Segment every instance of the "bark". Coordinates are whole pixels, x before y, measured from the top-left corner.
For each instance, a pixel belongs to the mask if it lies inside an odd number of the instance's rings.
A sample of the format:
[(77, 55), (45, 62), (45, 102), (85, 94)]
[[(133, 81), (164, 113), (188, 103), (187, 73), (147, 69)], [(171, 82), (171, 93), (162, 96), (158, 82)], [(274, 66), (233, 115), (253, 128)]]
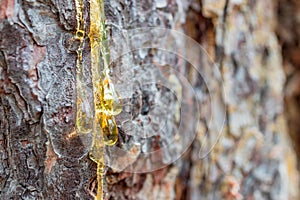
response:
[(300, 7), (300, 3), (297, 1), (279, 1), (278, 10), (278, 19), (279, 25), (277, 29), (277, 33), (279, 37), (282, 47), (283, 65), (286, 76), (287, 77), (285, 91), (285, 104), (286, 108), (285, 112), (287, 119), (289, 128), (289, 132), (293, 142), (298, 158), (300, 155), (300, 149), (299, 145), (300, 140), (299, 135), (299, 128), (298, 124), (300, 104), (299, 103), (299, 83), (300, 85), (299, 79), (300, 59), (299, 61), (300, 50), (299, 43), (300, 33), (299, 26), (300, 22), (299, 17), (297, 19), (297, 13), (299, 13)]
[[(117, 47), (116, 54), (127, 50), (126, 42), (130, 41), (132, 51), (120, 57), (113, 57), (112, 78), (123, 99), (123, 112), (116, 117), (120, 134), (117, 148), (127, 150), (124, 156), (113, 147), (106, 149), (108, 164), (106, 170), (105, 199), (298, 199), (298, 173), (296, 169), (296, 154), (292, 148), (286, 125), (283, 105), (284, 87), (286, 76), (283, 70), (281, 49), (276, 34), (277, 9), (283, 7), (275, 1), (235, 0), (204, 0), (200, 1), (160, 0), (128, 1), (111, 0), (105, 2), (105, 6), (111, 50)], [(0, 191), (0, 199), (91, 199), (96, 183), (96, 166), (87, 156), (89, 135), (78, 137), (68, 137), (75, 129), (76, 77), (77, 42), (73, 40), (76, 27), (75, 8), (74, 1), (1, 0), (0, 5)], [(87, 82), (90, 83), (90, 50), (88, 36), (84, 41), (83, 62), (86, 70)], [(161, 33), (145, 27), (161, 27), (176, 30), (177, 34)], [(183, 39), (178, 32), (184, 33), (202, 45), (203, 49), (195, 48), (193, 41)], [(85, 12), (86, 32), (89, 27), (89, 1), (85, 1)], [(152, 119), (149, 130), (140, 125), (146, 123), (147, 119)], [(164, 122), (164, 130), (154, 131), (155, 127)], [(155, 48), (137, 50), (133, 48), (149, 45)], [(166, 52), (159, 48), (171, 47), (175, 52)], [(219, 132), (219, 126), (225, 117), (225, 127)], [(137, 124), (133, 131), (132, 123)], [(129, 30), (143, 27), (137, 31)], [(179, 159), (173, 162), (179, 154)]]

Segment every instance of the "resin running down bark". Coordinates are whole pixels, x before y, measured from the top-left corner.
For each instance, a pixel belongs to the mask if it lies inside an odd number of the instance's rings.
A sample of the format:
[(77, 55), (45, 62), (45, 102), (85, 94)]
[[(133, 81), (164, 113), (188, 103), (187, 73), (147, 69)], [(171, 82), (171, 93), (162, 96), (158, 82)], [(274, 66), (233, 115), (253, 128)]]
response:
[[(104, 9), (104, 5), (102, 0), (92, 0), (90, 3), (90, 28), (88, 36), (90, 40), (91, 52), (91, 65), (94, 100), (94, 119), (90, 121), (89, 113), (86, 113), (84, 109), (84, 99), (86, 99), (83, 88), (84, 84), (83, 71), (81, 62), (82, 56), (82, 50), (81, 45), (78, 50), (77, 79), (77, 115), (76, 124), (79, 132), (85, 133), (93, 130), (93, 139), (92, 146), (89, 153), (90, 159), (97, 163), (97, 180), (98, 184), (97, 189), (97, 193), (94, 198), (98, 200), (103, 199), (103, 183), (105, 162), (104, 159), (104, 151), (105, 145), (114, 145), (118, 139), (118, 131), (114, 116), (120, 113), (122, 109), (122, 105), (118, 93), (115, 91), (114, 86), (109, 76), (110, 71), (109, 66), (109, 50), (106, 41), (106, 35)], [(76, 1), (77, 12), (77, 18), (78, 28), (76, 34), (81, 43), (84, 37), (83, 13), (82, 1)], [(79, 38), (78, 33), (82, 33)], [(90, 123), (90, 122), (92, 122), (92, 127)]]
[(76, 17), (77, 23), (75, 40), (79, 40), (79, 46), (77, 50), (76, 76), (77, 97), (76, 106), (77, 111), (76, 114), (76, 122), (77, 130), (81, 133), (87, 133), (91, 131), (92, 131), (93, 125), (92, 123), (93, 113), (91, 106), (89, 106), (90, 104), (86, 102), (88, 99), (87, 94), (88, 90), (86, 90), (86, 83), (84, 75), (82, 60), (83, 43), (85, 35), (85, 28), (83, 15), (84, 11), (84, 4), (83, 0), (76, 0)]

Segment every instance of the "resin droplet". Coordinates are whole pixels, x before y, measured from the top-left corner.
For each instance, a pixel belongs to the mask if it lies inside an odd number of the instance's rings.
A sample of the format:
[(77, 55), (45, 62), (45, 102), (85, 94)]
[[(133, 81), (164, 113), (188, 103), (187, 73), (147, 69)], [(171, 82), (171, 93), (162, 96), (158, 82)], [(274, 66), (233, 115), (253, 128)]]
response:
[(115, 120), (113, 116), (108, 116), (103, 113), (102, 116), (101, 122), (101, 126), (103, 134), (104, 141), (105, 145), (111, 146), (115, 144), (117, 142), (118, 138), (118, 129)]
[(122, 103), (121, 98), (117, 91), (116, 91), (112, 82), (107, 78), (106, 77), (103, 81), (103, 90), (104, 95), (103, 100), (103, 110), (104, 114), (105, 112), (110, 115), (118, 115), (122, 110)]
[(122, 103), (120, 95), (115, 91), (114, 86), (109, 79), (105, 78), (102, 83), (100, 80), (97, 84), (97, 86), (98, 90), (97, 90), (95, 95), (97, 99), (96, 102), (96, 108), (97, 112), (101, 112), (106, 114), (107, 115), (118, 115), (122, 110)]

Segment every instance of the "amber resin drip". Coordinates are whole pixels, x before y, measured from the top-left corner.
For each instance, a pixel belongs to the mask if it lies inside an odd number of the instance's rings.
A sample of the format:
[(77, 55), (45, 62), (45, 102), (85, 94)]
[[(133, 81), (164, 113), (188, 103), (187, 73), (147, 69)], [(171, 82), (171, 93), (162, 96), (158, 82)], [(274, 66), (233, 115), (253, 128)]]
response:
[(76, 117), (76, 124), (77, 130), (81, 133), (87, 133), (92, 131), (93, 125), (93, 114), (92, 109), (90, 105), (87, 101), (88, 100), (86, 86), (82, 61), (83, 46), (83, 42), (85, 35), (84, 16), (83, 18), (84, 9), (84, 5), (83, 0), (76, 0), (76, 12), (77, 26), (76, 31), (75, 40), (79, 41), (79, 46), (77, 50), (76, 83), (77, 91), (76, 110), (77, 108)]
[(76, 117), (76, 122), (77, 132), (81, 133), (79, 134), (93, 132), (93, 141), (89, 153), (90, 159), (97, 163), (97, 193), (94, 198), (97, 200), (103, 200), (103, 187), (105, 163), (104, 154), (105, 145), (114, 145), (118, 139), (118, 131), (114, 116), (121, 112), (122, 106), (118, 93), (115, 91), (114, 86), (109, 76), (110, 71), (109, 64), (109, 52), (108, 45), (106, 41), (106, 35), (104, 9), (104, 5), (102, 0), (90, 0), (90, 28), (88, 36), (90, 40), (91, 48), (91, 66), (93, 87), (94, 107), (94, 113), (89, 105), (88, 91), (86, 85), (86, 84), (82, 58), (83, 50), (83, 43), (85, 36), (85, 30), (83, 12), (84, 14), (84, 4), (83, 0), (75, 0), (76, 10), (77, 27), (75, 39), (79, 41), (79, 46), (77, 50), (76, 82), (77, 92), (77, 97), (76, 106), (77, 110)]
[(105, 162), (104, 161), (104, 153), (105, 145), (114, 145), (118, 139), (118, 131), (114, 116), (120, 113), (122, 107), (119, 95), (115, 90), (112, 82), (109, 76), (110, 71), (109, 64), (109, 51), (106, 39), (106, 33), (104, 9), (104, 5), (103, 0), (90, 0), (90, 26), (89, 35), (91, 47), (91, 58), (92, 76), (94, 99), (94, 109), (95, 109), (93, 125), (93, 143), (89, 153), (90, 157), (97, 165), (97, 183), (98, 181), (97, 193), (95, 197), (96, 200), (103, 200), (103, 183)]

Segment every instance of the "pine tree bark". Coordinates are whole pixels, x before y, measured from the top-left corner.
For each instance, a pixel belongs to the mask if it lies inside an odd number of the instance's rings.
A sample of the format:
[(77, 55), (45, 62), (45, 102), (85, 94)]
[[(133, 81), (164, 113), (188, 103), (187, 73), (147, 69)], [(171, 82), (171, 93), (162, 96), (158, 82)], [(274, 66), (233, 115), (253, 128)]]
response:
[(286, 113), (290, 136), (291, 136), (298, 158), (300, 155), (300, 150), (299, 145), (300, 139), (298, 134), (300, 130), (298, 124), (300, 103), (299, 105), (299, 73), (300, 61), (299, 57), (300, 51), (299, 43), (300, 33), (299, 26), (300, 22), (299, 17), (297, 19), (297, 13), (299, 13), (300, 7), (300, 3), (297, 1), (292, 1), (288, 2), (281, 0), (278, 4), (278, 21), (279, 25), (277, 31), (282, 47), (283, 67), (287, 78), (286, 82), (285, 93), (285, 104), (286, 108), (285, 113)]
[[(177, 51), (190, 58), (190, 63), (179, 56), (171, 53), (166, 54), (158, 49), (140, 50), (130, 52), (129, 56), (122, 56), (115, 61), (112, 74), (118, 89), (123, 96), (124, 111), (117, 118), (120, 133), (119, 146), (126, 148), (133, 156), (129, 159), (116, 158), (119, 165), (117, 169), (106, 167), (105, 199), (290, 199), (298, 199), (298, 173), (296, 169), (296, 155), (291, 146), (285, 120), (283, 102), (285, 75), (282, 65), (282, 56), (280, 46), (276, 36), (277, 2), (270, 0), (259, 1), (233, 0), (198, 0), (182, 1), (178, 0), (132, 1), (109, 0), (105, 2), (105, 10), (108, 32), (112, 42), (123, 44), (126, 38), (118, 37), (131, 29), (154, 27), (168, 28), (186, 34), (204, 47), (205, 54), (192, 48), (181, 38), (172, 38), (171, 43)], [(0, 199), (93, 199), (92, 195), (96, 182), (96, 165), (88, 158), (87, 149), (80, 137), (68, 138), (75, 126), (76, 105), (76, 64), (78, 44), (73, 40), (76, 27), (75, 2), (66, 0), (56, 1), (23, 0), (19, 1), (1, 0), (0, 5), (0, 150)], [(167, 79), (175, 91), (181, 94), (186, 103), (185, 112), (180, 119), (186, 130), (190, 130), (199, 122), (193, 142), (177, 161), (156, 170), (145, 173), (130, 173), (130, 166), (141, 166), (140, 170), (150, 168), (147, 163), (160, 158), (163, 165), (173, 158), (172, 153), (184, 148), (187, 132), (179, 133), (179, 142), (173, 142), (172, 133), (177, 129), (178, 100), (169, 92), (168, 88), (157, 89), (161, 77)], [(125, 121), (130, 117), (138, 122), (154, 112), (155, 107), (151, 106), (156, 96), (160, 96), (160, 100), (155, 102), (160, 109), (160, 118), (166, 122), (168, 132), (158, 132), (148, 137), (141, 137), (127, 127)], [(220, 136), (215, 125), (209, 126), (210, 115), (219, 116), (225, 110), (225, 124)], [(157, 157), (147, 157), (140, 159), (144, 151), (151, 151), (161, 147), (164, 142), (170, 146)], [(88, 37), (84, 41), (83, 62), (87, 69), (90, 64), (90, 50)], [(89, 27), (89, 1), (85, 1), (85, 12), (86, 32)], [(148, 39), (154, 43), (162, 36), (149, 31)], [(186, 77), (188, 83), (192, 86), (194, 93), (188, 91), (188, 85), (180, 81), (178, 76)], [(163, 74), (158, 69), (169, 66), (176, 71)], [(198, 154), (205, 148), (210, 152), (201, 159)], [(221, 74), (214, 73), (211, 67), (213, 62)], [(134, 45), (140, 46), (143, 38), (137, 38)], [(165, 62), (163, 66), (155, 61), (156, 56)], [(108, 149), (109, 156), (113, 157), (115, 152)], [(210, 105), (211, 92), (215, 98)], [(201, 74), (205, 74), (207, 83), (202, 78)], [(128, 90), (129, 84), (135, 90)], [(116, 37), (124, 40), (113, 41)]]

